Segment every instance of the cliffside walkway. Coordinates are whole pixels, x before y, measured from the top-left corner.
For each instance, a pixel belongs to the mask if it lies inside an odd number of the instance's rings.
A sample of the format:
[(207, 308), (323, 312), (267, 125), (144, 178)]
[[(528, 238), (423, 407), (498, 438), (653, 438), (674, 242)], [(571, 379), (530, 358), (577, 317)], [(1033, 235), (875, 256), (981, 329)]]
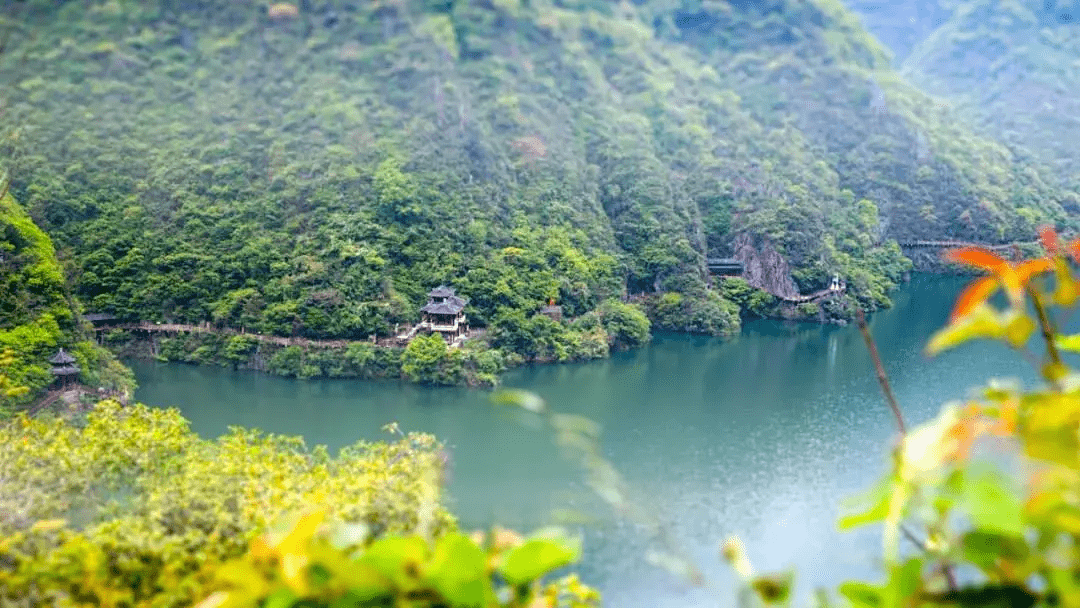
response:
[[(363, 341), (335, 340), (314, 340), (298, 337), (288, 337), (274, 336), (252, 333), (226, 328), (218, 328), (207, 325), (201, 325), (139, 322), (108, 325), (94, 328), (96, 332), (118, 329), (156, 333), (200, 333), (250, 337), (262, 343), (269, 343), (284, 346), (296, 346), (322, 348), (345, 348), (351, 343)], [(368, 341), (380, 346), (397, 346), (396, 339)]]
[(40, 400), (31, 406), (27, 411), (28, 417), (33, 417), (62, 398), (64, 391), (62, 390), (53, 390), (49, 392)]
[(846, 292), (846, 287), (831, 287), (808, 294), (792, 297), (787, 297), (774, 294), (774, 296), (783, 301), (796, 304), (801, 303), (814, 302), (836, 295)]
[(993, 244), (953, 240), (910, 240), (906, 241), (898, 241), (900, 248), (928, 248), (947, 249), (967, 247), (977, 247), (990, 250), (1008, 250), (1015, 246), (1034, 245), (1039, 241), (1019, 242), (1000, 244)]

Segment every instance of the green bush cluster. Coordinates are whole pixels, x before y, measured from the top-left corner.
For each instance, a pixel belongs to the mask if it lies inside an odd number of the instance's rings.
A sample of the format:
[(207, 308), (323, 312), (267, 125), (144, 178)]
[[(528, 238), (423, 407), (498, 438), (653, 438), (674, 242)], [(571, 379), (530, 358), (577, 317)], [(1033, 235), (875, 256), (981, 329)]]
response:
[[(319, 377), (375, 379), (400, 377), (403, 348), (377, 346), (368, 342), (351, 342), (345, 347), (314, 347), (286, 346), (258, 341), (254, 336), (242, 334), (191, 333), (155, 339), (156, 356), (161, 360), (218, 365), (257, 370), (288, 377), (305, 378)], [(114, 347), (131, 352), (133, 348), (133, 338), (126, 334), (113, 336)]]
[(610, 351), (637, 347), (646, 344), (650, 336), (650, 321), (637, 307), (608, 299), (595, 310), (571, 321), (557, 320), (543, 314), (535, 314), (529, 317), (518, 311), (504, 310), (491, 325), (490, 343), (503, 351), (519, 354), (527, 361), (557, 362), (580, 361), (607, 357)]
[(698, 297), (691, 297), (674, 291), (655, 295), (646, 300), (646, 307), (650, 319), (656, 328), (671, 331), (700, 333), (718, 336), (735, 334), (740, 329), (740, 312), (739, 305), (714, 291), (709, 291)]
[(722, 297), (736, 304), (742, 312), (758, 317), (766, 317), (773, 316), (779, 301), (775, 296), (763, 290), (752, 287), (743, 277), (724, 277), (718, 281), (717, 290)]
[(518, 608), (597, 608), (600, 595), (571, 575), (545, 585), (542, 577), (577, 560), (579, 545), (554, 530), (542, 531), (525, 540), (510, 531), (496, 528), (491, 535), (449, 533), (432, 542), (421, 536), (395, 536), (367, 542), (365, 530), (324, 521), (324, 513), (316, 511), (301, 516), (294, 525), (256, 539), (247, 555), (219, 567), (210, 589), (216, 589), (197, 608), (253, 608), (269, 604), (285, 607), (361, 606), (374, 607), (406, 603), (417, 608), (460, 607)]
[(0, 497), (0, 603), (22, 605), (186, 606), (207, 596), (208, 570), (242, 555), (262, 528), (313, 504), (324, 505), (328, 515), (347, 524), (362, 525), (370, 538), (414, 534), (435, 538), (455, 529), (454, 519), (442, 508), (439, 496), (445, 458), (433, 437), (414, 433), (388, 442), (354, 444), (333, 457), (324, 447), (307, 448), (299, 438), (270, 435), (237, 428), (218, 440), (199, 439), (177, 411), (101, 402), (80, 426), (63, 420), (20, 417), (0, 425), (0, 468), (5, 474)]

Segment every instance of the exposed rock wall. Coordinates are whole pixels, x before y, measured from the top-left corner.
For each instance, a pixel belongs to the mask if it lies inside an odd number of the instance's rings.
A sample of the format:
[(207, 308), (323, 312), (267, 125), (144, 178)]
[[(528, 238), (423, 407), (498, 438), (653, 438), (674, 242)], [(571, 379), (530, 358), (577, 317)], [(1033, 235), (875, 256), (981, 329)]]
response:
[(745, 233), (737, 236), (733, 244), (734, 255), (744, 266), (743, 276), (750, 285), (782, 297), (793, 298), (799, 295), (797, 286), (791, 277), (790, 268), (786, 261), (767, 240), (757, 239)]

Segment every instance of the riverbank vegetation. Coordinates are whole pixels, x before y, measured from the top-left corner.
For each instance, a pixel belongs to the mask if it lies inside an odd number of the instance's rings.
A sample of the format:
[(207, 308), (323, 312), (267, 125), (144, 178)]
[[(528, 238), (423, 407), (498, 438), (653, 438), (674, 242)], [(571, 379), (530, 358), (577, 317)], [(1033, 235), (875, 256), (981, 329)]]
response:
[(610, 352), (643, 346), (650, 338), (651, 322), (636, 305), (608, 300), (595, 309), (573, 320), (557, 320), (540, 313), (527, 317), (519, 311), (505, 312), (494, 320), (487, 331), (451, 348), (439, 334), (420, 334), (410, 340), (407, 346), (393, 346), (361, 341), (306, 342), (296, 345), (278, 344), (250, 334), (204, 328), (197, 332), (150, 335), (146, 333), (119, 328), (101, 330), (101, 342), (124, 356), (155, 358), (159, 360), (228, 366), (238, 369), (250, 369), (288, 377), (316, 378), (402, 379), (428, 385), (496, 386), (501, 372), (525, 363), (575, 362), (607, 357)]
[[(236, 429), (215, 442), (196, 438), (176, 412), (104, 402), (81, 424), (23, 417), (0, 425), (0, 465), (7, 475), (0, 499), (0, 589), (5, 601), (40, 603), (94, 602), (99, 605), (224, 606), (380, 606), (401, 597), (418, 606), (596, 607), (600, 598), (575, 577), (545, 580), (578, 557), (579, 546), (562, 532), (545, 529), (525, 538), (497, 527), (488, 534), (463, 535), (440, 504), (438, 489), (446, 462), (441, 446), (429, 435), (397, 435), (391, 443), (357, 444), (333, 458), (322, 448), (306, 449), (301, 440)], [(946, 403), (937, 417), (915, 428), (908, 427), (877, 361), (886, 402), (893, 407), (899, 431), (888, 474), (849, 506), (840, 526), (881, 525), (883, 577), (877, 581), (847, 581), (834, 591), (818, 590), (814, 605), (851, 607), (1066, 606), (1077, 591), (1080, 557), (1076, 548), (1077, 479), (1080, 472), (1080, 376), (1067, 362), (1080, 348), (1078, 336), (1060, 333), (1063, 321), (1080, 303), (1080, 239), (1065, 244), (1049, 229), (1042, 232), (1047, 256), (1013, 263), (978, 247), (952, 251), (949, 259), (985, 271), (958, 296), (949, 324), (931, 337), (926, 350), (931, 356), (973, 340), (998, 340), (1025, 354), (1040, 372), (1040, 383), (1029, 388), (997, 379), (965, 401)], [(614, 513), (643, 527), (654, 541), (651, 560), (696, 585), (708, 584), (705, 576), (603, 456), (594, 422), (555, 411), (534, 394), (506, 390), (495, 399), (524, 409), (542, 421), (583, 469), (587, 483)], [(718, 554), (735, 569), (746, 605), (788, 607), (795, 604), (794, 572), (756, 572), (739, 539), (724, 540)], [(995, 292), (1002, 292), (1004, 307), (991, 303)]]

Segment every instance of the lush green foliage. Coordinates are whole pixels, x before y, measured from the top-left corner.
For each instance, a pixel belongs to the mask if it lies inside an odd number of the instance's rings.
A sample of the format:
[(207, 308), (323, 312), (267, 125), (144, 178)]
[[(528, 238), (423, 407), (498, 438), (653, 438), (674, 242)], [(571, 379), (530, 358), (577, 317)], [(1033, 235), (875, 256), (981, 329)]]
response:
[(217, 441), (199, 439), (178, 412), (104, 401), (79, 426), (60, 420), (18, 418), (0, 426), (0, 469), (3, 473), (0, 507), (0, 602), (40, 604), (90, 602), (104, 606), (184, 606), (204, 595), (205, 569), (240, 556), (261, 527), (314, 504), (326, 505), (328, 515), (346, 523), (363, 525), (370, 535), (411, 534), (438, 536), (454, 527), (453, 520), (438, 503), (444, 458), (440, 447), (431, 436), (412, 434), (398, 438), (392, 443), (357, 443), (332, 457), (324, 447), (306, 448), (301, 439), (277, 436), (236, 428)]
[[(363, 339), (415, 320), (427, 290), (445, 281), (470, 298), (469, 316), (478, 327), (516, 311), (528, 318), (552, 297), (574, 318), (623, 290), (682, 293), (693, 315), (673, 326), (728, 332), (727, 306), (706, 295), (705, 255), (727, 253), (734, 236), (747, 232), (769, 237), (794, 267), (801, 290), (823, 288), (836, 272), (846, 276), (859, 301), (879, 303), (902, 256), (886, 237), (950, 235), (983, 240), (1027, 236), (1040, 218), (1065, 222), (1054, 191), (1015, 165), (1006, 150), (965, 132), (893, 73), (882, 51), (833, 0), (721, 4), (650, 1), (615, 5), (569, 2), (344, 3), (331, 9), (302, 2), (296, 17), (273, 16), (253, 0), (136, 4), (105, 0), (82, 3), (22, 2), (2, 66), (12, 83), (4, 117), (21, 127), (0, 146), (18, 194), (76, 264), (75, 289), (90, 309), (114, 312), (127, 319), (202, 321), (278, 335)], [(546, 346), (525, 355), (558, 358), (562, 349)]]
[(578, 559), (578, 545), (554, 531), (539, 532), (526, 540), (498, 527), (492, 535), (449, 533), (432, 542), (421, 536), (392, 536), (369, 542), (366, 529), (325, 523), (322, 512), (317, 511), (301, 516), (294, 525), (256, 538), (247, 554), (218, 568), (211, 589), (218, 588), (197, 608), (245, 608), (269, 605), (285, 607), (362, 606), (406, 605), (418, 607), (585, 608), (598, 606), (599, 596), (572, 576), (542, 587), (541, 577)]
[(647, 343), (650, 337), (650, 330), (651, 324), (647, 316), (637, 307), (612, 300), (608, 300), (599, 309), (603, 327), (609, 337), (612, 349), (621, 350), (638, 347)]
[[(37, 227), (8, 193), (0, 201), (0, 311), (0, 348), (10, 352), (13, 359), (6, 374), (17, 384), (38, 391), (52, 381), (47, 360), (74, 330), (74, 316), (64, 288), (63, 277), (49, 238)], [(12, 402), (14, 396), (0, 397), (0, 406)]]
[(129, 371), (107, 352), (86, 340), (76, 322), (74, 303), (69, 297), (62, 272), (49, 237), (39, 229), (9, 193), (5, 193), (0, 200), (0, 349), (10, 359), (5, 372), (10, 381), (29, 390), (14, 392), (0, 392), (0, 411), (32, 398), (53, 381), (48, 360), (60, 346), (67, 347), (77, 359), (82, 371), (81, 380), (88, 385), (110, 389), (129, 390), (134, 387), (134, 380)]
[[(723, 297), (739, 306), (742, 311), (758, 317), (764, 317), (771, 316), (778, 302), (777, 298), (765, 291), (753, 287), (744, 279), (740, 277), (725, 277), (718, 282), (718, 291)], [(664, 309), (672, 308), (676, 303), (672, 297), (667, 296), (668, 302), (664, 303), (662, 298), (660, 303)]]
[(7, 349), (0, 352), (0, 399), (8, 399), (16, 397), (29, 391), (28, 387), (16, 385), (7, 374), (6, 370), (14, 364), (15, 360), (13, 351)]
[[(739, 305), (711, 291), (699, 299), (689, 298), (677, 292), (662, 293), (648, 299), (646, 305), (651, 319), (657, 328), (672, 331), (685, 331), (718, 335), (731, 335), (739, 329)], [(755, 313), (762, 308), (747, 308)], [(755, 301), (748, 301), (747, 306), (754, 305)], [(771, 295), (764, 293), (770, 299), (774, 299)]]
[(445, 340), (438, 333), (425, 336), (418, 336), (409, 343), (402, 356), (402, 374), (411, 381), (428, 384), (453, 385), (461, 382), (462, 369), (460, 351), (450, 350)]
[(609, 336), (596, 313), (590, 313), (572, 323), (557, 321), (540, 313), (527, 316), (519, 310), (505, 310), (492, 322), (490, 342), (504, 351), (516, 353), (530, 361), (561, 362), (585, 360), (606, 357), (609, 352)]

